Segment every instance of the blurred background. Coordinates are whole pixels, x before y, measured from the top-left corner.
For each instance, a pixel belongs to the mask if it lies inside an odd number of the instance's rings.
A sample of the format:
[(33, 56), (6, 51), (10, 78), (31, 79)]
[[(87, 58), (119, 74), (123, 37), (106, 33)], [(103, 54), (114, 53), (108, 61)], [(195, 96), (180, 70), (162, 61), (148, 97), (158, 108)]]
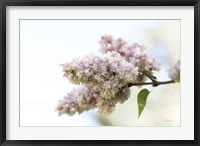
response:
[[(170, 84), (154, 88), (150, 86), (135, 87), (131, 87), (131, 97), (123, 104), (118, 104), (115, 111), (110, 116), (104, 116), (100, 114), (94, 109), (79, 115), (78, 114), (73, 116), (63, 115), (59, 117), (57, 112), (55, 111), (58, 101), (64, 97), (75, 85), (70, 84), (69, 82), (63, 75), (61, 64), (71, 61), (72, 58), (79, 57), (92, 53), (98, 53), (100, 46), (99, 42), (102, 35), (111, 35), (115, 39), (120, 37), (125, 40), (130, 44), (137, 43), (146, 47), (148, 54), (161, 63), (161, 70), (156, 74), (159, 81), (169, 80), (168, 75), (168, 68), (180, 58), (180, 20), (20, 20), (20, 126), (180, 126), (181, 113), (180, 109), (181, 103), (180, 84)], [(151, 92), (148, 97), (146, 107), (138, 120), (137, 95), (141, 88), (148, 88)]]

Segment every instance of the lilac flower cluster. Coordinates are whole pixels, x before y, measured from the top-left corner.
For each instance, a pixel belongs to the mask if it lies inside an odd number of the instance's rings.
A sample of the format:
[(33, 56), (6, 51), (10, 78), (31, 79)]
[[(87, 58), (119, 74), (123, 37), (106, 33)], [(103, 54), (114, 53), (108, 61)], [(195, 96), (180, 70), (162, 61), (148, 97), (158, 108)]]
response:
[(173, 80), (177, 82), (180, 82), (180, 60), (176, 62), (169, 70), (169, 77)]
[(130, 94), (130, 89), (127, 87), (122, 88), (117, 92), (115, 97), (111, 97), (110, 99), (106, 99), (104, 98), (100, 95), (100, 91), (96, 88), (89, 87), (85, 85), (81, 85), (74, 89), (64, 98), (65, 99), (59, 101), (57, 108), (59, 115), (65, 114), (66, 113), (69, 115), (74, 115), (75, 113), (79, 113), (79, 114), (85, 111), (87, 111), (94, 108), (97, 108), (99, 112), (106, 115), (107, 114), (112, 113), (117, 103), (122, 103), (127, 100)]
[(116, 52), (120, 54), (126, 61), (133, 64), (133, 65), (138, 67), (138, 71), (137, 82), (142, 82), (149, 77), (154, 77), (154, 71), (158, 71), (159, 69), (159, 65), (154, 58), (149, 57), (145, 51), (145, 47), (138, 44), (128, 45), (125, 41), (120, 38), (119, 38), (115, 40), (110, 36), (102, 36), (100, 41), (101, 47), (100, 51), (103, 53), (112, 52)]
[[(91, 54), (85, 57), (81, 58), (76, 58), (69, 62), (63, 65), (64, 77), (68, 78), (71, 83), (78, 85), (78, 87), (72, 90), (64, 99), (59, 101), (57, 108), (59, 115), (65, 114), (72, 115), (76, 113), (81, 113), (88, 110), (92, 109), (97, 108), (100, 113), (105, 114), (109, 114), (113, 112), (117, 103), (122, 103), (126, 101), (130, 95), (130, 91), (129, 86), (132, 83), (143, 83), (149, 77), (152, 81), (156, 81), (154, 74), (154, 72), (159, 70), (159, 64), (153, 58), (149, 57), (145, 51), (144, 47), (137, 44), (129, 45), (123, 40), (119, 38), (115, 40), (110, 36), (102, 36), (100, 41), (102, 54), (96, 55)], [(174, 80), (180, 79), (180, 61), (177, 64), (173, 66), (170, 72), (170, 77)]]
[(74, 89), (69, 93), (68, 92), (67, 96), (63, 98), (65, 99), (59, 101), (57, 108), (59, 115), (65, 114), (66, 113), (70, 115), (72, 115), (76, 113), (83, 113), (81, 112), (86, 111), (93, 108), (96, 107), (96, 98), (95, 100), (96, 93), (93, 89), (83, 85), (81, 85)]
[(123, 56), (122, 58), (118, 53), (110, 53), (110, 52), (103, 55), (94, 55), (92, 54), (83, 58), (79, 59), (75, 59), (71, 62), (64, 65), (63, 66), (64, 77), (67, 77), (72, 83), (77, 84), (84, 84), (88, 86), (97, 88), (99, 90), (102, 97), (108, 99), (116, 95), (117, 92), (128, 83), (135, 82), (138, 72), (138, 67), (124, 60)]

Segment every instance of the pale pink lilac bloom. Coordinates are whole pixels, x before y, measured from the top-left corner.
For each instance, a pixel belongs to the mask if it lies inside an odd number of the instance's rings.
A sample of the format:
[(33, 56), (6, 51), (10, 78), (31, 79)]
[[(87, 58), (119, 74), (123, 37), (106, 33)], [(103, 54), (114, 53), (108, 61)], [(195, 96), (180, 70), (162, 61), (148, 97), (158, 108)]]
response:
[(83, 85), (81, 85), (74, 89), (63, 98), (63, 100), (60, 100), (57, 107), (57, 112), (58, 110), (59, 115), (66, 114), (71, 115), (71, 116), (77, 113), (80, 114), (85, 111), (87, 111), (91, 109), (97, 108), (99, 112), (105, 115), (107, 115), (113, 112), (117, 103), (122, 103), (127, 100), (130, 94), (130, 89), (127, 87), (121, 88), (118, 92), (115, 97), (111, 97), (110, 99), (106, 99), (102, 97), (99, 90), (94, 88)]
[(178, 60), (169, 70), (169, 76), (172, 80), (176, 81), (180, 81), (180, 60)]
[(135, 82), (138, 72), (138, 67), (124, 60), (125, 59), (118, 54), (119, 53), (113, 52), (109, 52), (103, 55), (96, 55), (90, 54), (90, 55), (80, 59), (79, 58), (75, 59), (72, 60), (72, 62), (66, 63), (63, 67), (64, 77), (66, 77), (72, 82), (70, 83), (79, 84), (85, 84), (91, 87), (95, 87), (102, 92), (100, 92), (100, 93), (103, 98), (107, 98), (108, 99), (114, 96), (119, 90), (120, 89), (129, 83)]
[(76, 113), (83, 113), (81, 112), (86, 111), (94, 108), (96, 104), (96, 99), (94, 98), (95, 94), (95, 90), (93, 90), (86, 86), (82, 85), (75, 88), (69, 93), (65, 96), (63, 100), (59, 100), (57, 108), (57, 110), (59, 113), (59, 115), (65, 114), (66, 113), (70, 115), (72, 115)]
[(137, 82), (142, 82), (147, 79), (146, 76), (154, 77), (154, 72), (159, 70), (160, 69), (160, 65), (155, 59), (148, 56), (144, 46), (138, 45), (140, 44), (135, 43), (132, 45), (128, 45), (125, 41), (120, 38), (119, 38), (115, 40), (110, 36), (108, 35), (101, 37), (101, 42), (100, 40), (101, 47), (100, 51), (105, 54), (105, 53), (112, 52), (116, 52), (120, 54), (124, 59), (130, 63), (134, 64), (133, 65), (138, 67), (138, 72)]

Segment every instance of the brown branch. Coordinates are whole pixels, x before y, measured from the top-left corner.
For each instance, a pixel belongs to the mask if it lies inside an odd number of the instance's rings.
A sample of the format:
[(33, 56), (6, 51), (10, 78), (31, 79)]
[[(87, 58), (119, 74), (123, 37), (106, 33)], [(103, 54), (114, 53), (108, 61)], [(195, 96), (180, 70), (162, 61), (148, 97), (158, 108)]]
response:
[(170, 80), (168, 81), (156, 81), (152, 82), (138, 83), (130, 83), (129, 82), (128, 87), (135, 86), (148, 85), (152, 85), (154, 87), (161, 85), (175, 83), (175, 81), (174, 80)]

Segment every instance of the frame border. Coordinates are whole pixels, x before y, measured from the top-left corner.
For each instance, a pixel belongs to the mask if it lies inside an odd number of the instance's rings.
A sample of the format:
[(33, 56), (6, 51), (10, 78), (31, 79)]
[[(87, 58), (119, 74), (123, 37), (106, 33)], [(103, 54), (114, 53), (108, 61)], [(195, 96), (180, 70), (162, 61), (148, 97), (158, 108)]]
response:
[[(177, 146), (198, 146), (200, 142), (199, 132), (200, 128), (198, 121), (199, 121), (199, 113), (200, 108), (197, 106), (200, 105), (198, 98), (200, 90), (198, 90), (199, 82), (198, 74), (200, 69), (199, 67), (200, 61), (198, 56), (200, 56), (199, 52), (200, 36), (200, 28), (199, 30), (200, 22), (200, 0), (139, 0), (80, 0), (0, 0), (0, 61), (0, 67), (1, 71), (0, 76), (0, 133), (0, 142), (1, 146), (19, 146), (24, 145), (31, 146), (35, 145), (40, 146), (59, 146), (70, 145), (79, 146), (81, 145), (85, 146), (94, 145), (113, 145), (117, 146), (126, 145), (139, 146), (137, 145), (146, 146), (153, 146), (156, 144), (162, 146), (176, 145)], [(79, 140), (75, 141), (71, 140), (6, 140), (6, 6), (194, 6), (194, 69), (195, 67), (194, 74), (195, 79), (194, 84), (194, 96), (195, 94), (194, 103), (194, 140), (124, 140), (120, 140), (116, 141), (110, 140)]]

